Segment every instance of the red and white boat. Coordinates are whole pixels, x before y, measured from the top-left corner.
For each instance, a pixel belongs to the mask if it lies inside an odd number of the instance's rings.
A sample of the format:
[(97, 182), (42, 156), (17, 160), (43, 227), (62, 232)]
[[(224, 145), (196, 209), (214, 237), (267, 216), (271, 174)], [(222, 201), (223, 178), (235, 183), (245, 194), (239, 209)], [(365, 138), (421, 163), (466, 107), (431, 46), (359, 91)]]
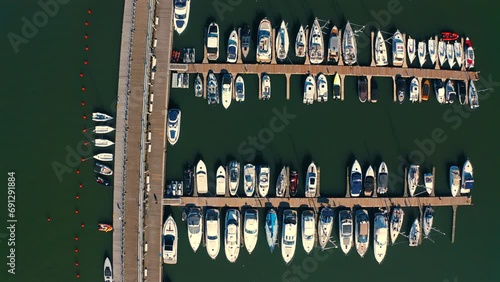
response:
[(442, 37), (444, 41), (453, 41), (458, 39), (459, 37), (460, 36), (456, 33), (452, 32), (442, 32)]
[(475, 57), (474, 51), (471, 43), (468, 37), (467, 37), (465, 41), (465, 56), (466, 68), (469, 69), (474, 67)]
[(290, 177), (290, 194), (292, 197), (296, 195), (297, 194), (298, 178), (298, 174), (296, 171), (292, 171)]

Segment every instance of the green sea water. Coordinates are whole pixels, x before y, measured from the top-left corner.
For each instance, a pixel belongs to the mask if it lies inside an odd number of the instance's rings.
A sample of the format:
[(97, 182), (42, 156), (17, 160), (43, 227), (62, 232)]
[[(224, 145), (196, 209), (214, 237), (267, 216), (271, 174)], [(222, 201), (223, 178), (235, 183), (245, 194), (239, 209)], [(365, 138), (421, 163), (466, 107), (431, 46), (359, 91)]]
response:
[[(210, 259), (202, 247), (194, 255), (187, 240), (185, 221), (181, 222), (181, 208), (165, 209), (166, 216), (173, 212), (179, 228), (179, 260), (177, 265), (164, 267), (165, 281), (421, 281), (499, 281), (500, 275), (495, 268), (500, 262), (496, 254), (500, 247), (495, 238), (500, 226), (494, 216), (498, 196), (495, 169), (499, 160), (497, 141), (493, 132), (498, 131), (496, 106), (500, 76), (495, 63), (495, 50), (498, 40), (491, 36), (496, 20), (495, 7), (485, 2), (473, 4), (462, 0), (451, 4), (432, 1), (219, 1), (193, 1), (188, 29), (182, 35), (174, 37), (174, 48), (194, 47), (197, 51), (197, 60), (201, 60), (204, 29), (213, 19), (219, 24), (221, 35), (221, 62), (225, 57), (226, 40), (232, 28), (245, 23), (252, 25), (254, 39), (259, 21), (266, 15), (276, 28), (283, 18), (287, 22), (292, 42), (300, 25), (311, 25), (315, 16), (343, 28), (347, 20), (359, 25), (374, 23), (375, 27), (391, 33), (397, 28), (420, 41), (443, 30), (452, 30), (470, 37), (476, 49), (476, 66), (481, 72), (477, 88), (492, 90), (481, 92), (481, 107), (475, 112), (438, 105), (433, 97), (427, 103), (398, 105), (392, 102), (391, 79), (378, 79), (380, 101), (376, 104), (360, 104), (357, 98), (356, 78), (347, 78), (345, 88), (345, 101), (306, 106), (302, 104), (303, 76), (293, 76), (291, 82), (291, 100), (285, 100), (285, 76), (272, 75), (272, 100), (258, 101), (257, 75), (245, 75), (247, 97), (244, 104), (233, 103), (229, 109), (208, 106), (205, 100), (194, 97), (192, 88), (171, 90), (170, 106), (182, 109), (182, 132), (179, 142), (168, 150), (167, 180), (181, 180), (183, 165), (203, 159), (210, 173), (210, 192), (215, 192), (215, 169), (232, 159), (271, 166), (272, 187), (282, 164), (298, 169), (302, 183), (306, 167), (313, 159), (321, 168), (321, 190), (324, 195), (341, 196), (345, 195), (346, 169), (357, 158), (364, 169), (385, 160), (394, 176), (389, 191), (391, 195), (402, 195), (402, 183), (398, 177), (404, 160), (420, 163), (426, 171), (436, 166), (436, 194), (448, 194), (447, 173), (450, 164), (462, 165), (466, 158), (470, 158), (475, 168), (476, 183), (472, 206), (459, 208), (455, 244), (451, 243), (451, 208), (436, 208), (435, 227), (447, 234), (434, 233), (417, 248), (409, 248), (403, 237), (400, 244), (389, 247), (383, 265), (376, 264), (371, 247), (363, 260), (352, 250), (347, 257), (338, 249), (306, 255), (299, 240), (294, 260), (287, 268), (278, 249), (270, 255), (262, 230), (255, 251), (250, 256), (242, 247), (237, 263), (229, 264), (222, 248), (216, 261)], [(115, 109), (123, 1), (60, 1), (59, 10), (33, 35), (23, 36), (23, 16), (33, 22), (33, 15), (42, 10), (35, 0), (19, 1), (7, 0), (0, 11), (4, 24), (0, 27), (3, 38), (0, 42), (2, 68), (0, 90), (0, 103), (4, 136), (0, 142), (5, 189), (0, 198), (0, 281), (76, 281), (75, 274), (81, 274), (80, 281), (101, 281), (104, 256), (111, 254), (112, 235), (96, 232), (97, 223), (112, 221), (112, 191), (95, 184), (91, 162), (79, 163), (79, 154), (89, 158), (93, 153), (80, 144), (89, 139), (81, 131), (93, 124), (81, 117), (97, 109), (114, 115)], [(16, 172), (16, 275), (7, 273), (9, 252), (7, 222), (8, 171)], [(370, 60), (367, 28), (358, 38), (360, 64), (367, 65)], [(28, 42), (20, 44), (16, 54), (7, 36), (10, 32), (22, 35)], [(70, 169), (59, 178), (53, 169), (56, 162)], [(408, 223), (419, 214), (416, 208), (406, 210)], [(285, 110), (289, 116), (285, 123), (279, 118)], [(263, 146), (250, 146), (253, 136)], [(280, 129), (268, 132), (275, 120)], [(80, 91), (82, 86), (88, 87), (85, 95)], [(300, 61), (292, 57), (290, 63)]]

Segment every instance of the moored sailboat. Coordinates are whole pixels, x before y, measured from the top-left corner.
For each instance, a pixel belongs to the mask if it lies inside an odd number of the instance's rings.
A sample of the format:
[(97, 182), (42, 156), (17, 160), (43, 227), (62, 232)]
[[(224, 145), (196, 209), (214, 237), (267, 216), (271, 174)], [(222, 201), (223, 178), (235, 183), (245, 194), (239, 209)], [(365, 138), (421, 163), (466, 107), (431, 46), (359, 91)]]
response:
[(426, 46), (425, 42), (419, 42), (418, 45), (418, 55), (419, 63), (421, 67), (423, 66), (426, 60), (427, 50), (426, 51), (427, 44)]
[(330, 242), (330, 239), (333, 226), (334, 218), (334, 214), (333, 210), (329, 207), (324, 207), (321, 211), (318, 220), (318, 237), (320, 246), (322, 250), (325, 250), (327, 243)]
[(465, 65), (467, 69), (470, 69), (474, 67), (475, 59), (474, 49), (473, 48), (469, 38), (467, 37), (465, 41), (465, 49), (466, 47), (465, 54)]
[(285, 21), (283, 20), (282, 22), (276, 38), (276, 47), (275, 45), (276, 51), (276, 55), (278, 59), (282, 61), (285, 60), (288, 54), (289, 46), (289, 38), (287, 29)]
[(434, 177), (432, 173), (425, 173), (424, 176), (424, 183), (426, 191), (429, 195), (431, 195), (434, 189)]
[(108, 126), (95, 126), (93, 132), (97, 134), (106, 134), (111, 132), (115, 130), (115, 128)]
[(404, 215), (405, 215), (404, 211), (401, 207), (397, 206), (398, 207), (393, 207), (392, 212), (390, 223), (390, 231), (391, 241), (393, 245), (394, 245), (400, 233), (404, 220)]
[(295, 46), (295, 53), (297, 57), (301, 58), (305, 57), (307, 50), (307, 40), (305, 35), (305, 31), (302, 25), (301, 25), (299, 29), (298, 33), (296, 37)]
[(285, 195), (287, 185), (288, 186), (286, 174), (287, 171), (285, 166), (284, 166), (281, 171), (278, 177), (276, 185), (276, 196), (279, 197), (284, 197)]
[(428, 47), (428, 51), (430, 60), (433, 66), (434, 65), (435, 65), (437, 58), (437, 44), (435, 39), (431, 37), (432, 38), (429, 38), (427, 43)]
[(454, 51), (456, 60), (459, 67), (462, 67), (464, 59), (463, 56), (463, 48), (461, 43), (457, 41), (457, 42), (454, 43)]
[(448, 63), (450, 68), (454, 68), (453, 67), (455, 63), (455, 54), (453, 44), (450, 44), (449, 41), (446, 45), (446, 55)]
[(388, 64), (388, 60), (387, 49), (385, 41), (381, 32), (379, 30), (377, 33), (375, 44), (375, 54), (374, 54), (376, 66), (387, 66)]
[(408, 186), (409, 192), (411, 197), (413, 197), (417, 187), (418, 187), (419, 181), (419, 177), (420, 173), (419, 169), (420, 169), (419, 165), (416, 165), (412, 164), (409, 169), (408, 172), (407, 180), (408, 182)]
[(421, 230), (420, 223), (418, 219), (415, 219), (410, 230), (409, 239), (409, 246), (412, 247), (418, 246), (420, 244), (421, 234)]
[(443, 67), (445, 62), (446, 62), (446, 46), (445, 42), (441, 40), (441, 41), (438, 42), (438, 57), (440, 66)]
[(109, 162), (113, 161), (113, 154), (111, 153), (101, 153), (93, 156), (93, 158), (100, 161)]
[(410, 65), (415, 60), (417, 52), (417, 49), (416, 40), (409, 36), (407, 42), (407, 48), (408, 58)]
[(477, 91), (473, 81), (471, 79), (469, 82), (469, 92), (468, 96), (469, 100), (468, 101), (471, 109), (477, 109), (479, 106), (479, 99)]
[(434, 211), (432, 207), (431, 206), (427, 206), (424, 211), (423, 221), (422, 225), (423, 233), (426, 238), (428, 237), (433, 227), (433, 221)]
[(98, 147), (106, 147), (114, 145), (114, 142), (106, 139), (97, 139), (93, 140), (95, 146)]
[(452, 166), (450, 167), (449, 176), (449, 180), (451, 192), (452, 196), (455, 197), (459, 194), (460, 188), (460, 184), (461, 178), (459, 168), (456, 166)]
[(357, 63), (357, 45), (355, 36), (351, 26), (350, 22), (348, 21), (345, 28), (342, 40), (342, 47), (344, 63), (347, 65), (353, 65)]
[(322, 31), (317, 18), (316, 17), (311, 28), (310, 33), (309, 42), (308, 47), (310, 63), (313, 64), (320, 64), (323, 62), (324, 58), (324, 41)]
[(112, 120), (114, 118), (111, 116), (103, 113), (97, 112), (93, 112), (92, 115), (92, 120), (96, 122), (103, 122)]

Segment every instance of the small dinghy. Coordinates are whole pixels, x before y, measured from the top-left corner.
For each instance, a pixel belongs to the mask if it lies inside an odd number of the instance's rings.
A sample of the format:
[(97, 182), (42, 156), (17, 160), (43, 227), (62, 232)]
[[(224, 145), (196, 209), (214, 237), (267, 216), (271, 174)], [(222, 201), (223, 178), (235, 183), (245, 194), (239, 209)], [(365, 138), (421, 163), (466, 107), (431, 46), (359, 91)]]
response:
[(245, 100), (245, 85), (243, 77), (240, 75), (236, 77), (235, 84), (235, 93), (236, 91), (235, 100), (238, 102), (244, 102)]
[(93, 156), (94, 159), (105, 162), (109, 162), (113, 161), (113, 154), (111, 153), (101, 153)]
[(96, 139), (93, 141), (95, 146), (98, 147), (106, 147), (114, 145), (114, 142), (106, 139)]
[(92, 120), (96, 122), (103, 122), (108, 121), (113, 119), (114, 118), (106, 114), (98, 112), (93, 112), (92, 115)]
[(107, 126), (95, 126), (93, 132), (97, 134), (106, 134), (111, 132), (115, 130), (113, 127)]

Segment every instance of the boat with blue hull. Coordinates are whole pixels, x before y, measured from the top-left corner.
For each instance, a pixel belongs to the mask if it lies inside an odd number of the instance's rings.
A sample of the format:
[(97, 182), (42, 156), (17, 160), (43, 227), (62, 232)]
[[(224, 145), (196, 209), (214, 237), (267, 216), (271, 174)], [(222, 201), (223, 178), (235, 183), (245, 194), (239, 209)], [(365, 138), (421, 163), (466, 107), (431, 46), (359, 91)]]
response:
[(270, 209), (272, 210), (269, 210), (266, 216), (265, 226), (265, 230), (267, 243), (270, 249), (271, 253), (273, 252), (277, 242), (278, 228), (278, 221), (276, 212), (274, 209)]

